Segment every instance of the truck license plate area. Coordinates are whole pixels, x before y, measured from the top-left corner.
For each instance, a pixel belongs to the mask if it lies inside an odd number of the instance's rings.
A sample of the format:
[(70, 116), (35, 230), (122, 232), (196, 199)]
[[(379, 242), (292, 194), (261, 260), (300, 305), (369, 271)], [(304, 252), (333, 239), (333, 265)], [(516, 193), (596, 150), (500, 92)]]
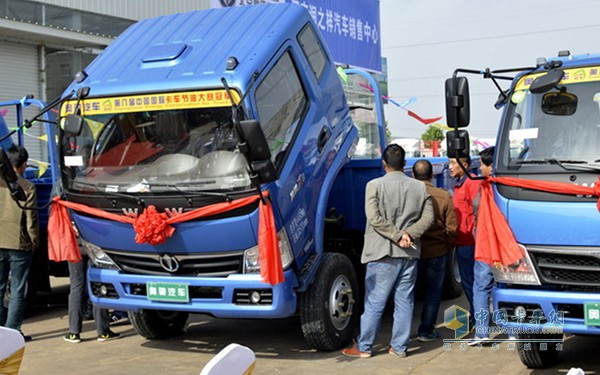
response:
[(587, 325), (600, 326), (600, 303), (586, 303), (584, 304), (585, 316), (585, 324)]
[(189, 295), (188, 284), (182, 283), (169, 283), (151, 282), (147, 282), (146, 286), (147, 290), (147, 299), (154, 301), (171, 302), (182, 303), (189, 302)]

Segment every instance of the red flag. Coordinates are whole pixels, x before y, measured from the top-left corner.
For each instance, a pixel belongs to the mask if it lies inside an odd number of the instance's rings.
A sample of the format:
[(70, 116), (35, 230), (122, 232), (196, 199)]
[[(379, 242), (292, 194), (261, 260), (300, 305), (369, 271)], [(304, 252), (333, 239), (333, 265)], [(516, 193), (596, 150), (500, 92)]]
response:
[(427, 119), (422, 118), (415, 113), (409, 110), (407, 111), (408, 115), (416, 119), (420, 122), (427, 125), (435, 122), (439, 121), (442, 117), (431, 118)]

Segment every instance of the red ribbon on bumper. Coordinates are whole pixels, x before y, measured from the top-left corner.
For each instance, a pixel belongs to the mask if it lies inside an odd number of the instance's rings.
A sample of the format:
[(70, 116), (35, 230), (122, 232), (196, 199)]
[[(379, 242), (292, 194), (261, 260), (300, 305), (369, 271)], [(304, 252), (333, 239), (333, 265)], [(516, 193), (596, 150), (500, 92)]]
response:
[(597, 208), (600, 212), (600, 178), (592, 187), (588, 187), (559, 182), (527, 180), (508, 177), (487, 177), (481, 185), (480, 202), (478, 213), (476, 237), (475, 259), (489, 264), (493, 266), (499, 263), (505, 266), (511, 265), (522, 258), (523, 254), (517, 243), (505, 217), (495, 203), (493, 196), (492, 182), (509, 186), (569, 195), (593, 195), (599, 197)]
[[(55, 196), (50, 212), (48, 230), (49, 260), (77, 262), (81, 260), (81, 256), (74, 231), (66, 208), (80, 212), (118, 222), (132, 224), (136, 233), (135, 240), (138, 244), (146, 243), (156, 245), (163, 243), (174, 234), (176, 228), (170, 225), (199, 218), (211, 216), (240, 208), (253, 203), (262, 198), (258, 196), (252, 196), (227, 202), (219, 203), (197, 209), (169, 217), (164, 213), (159, 213), (153, 205), (148, 206), (141, 215), (136, 218), (107, 212), (103, 210), (76, 203), (63, 200)], [(279, 244), (271, 203), (267, 193), (265, 193), (259, 207), (259, 221), (258, 236), (259, 260), (261, 267), (261, 276), (263, 281), (275, 285), (284, 281)]]

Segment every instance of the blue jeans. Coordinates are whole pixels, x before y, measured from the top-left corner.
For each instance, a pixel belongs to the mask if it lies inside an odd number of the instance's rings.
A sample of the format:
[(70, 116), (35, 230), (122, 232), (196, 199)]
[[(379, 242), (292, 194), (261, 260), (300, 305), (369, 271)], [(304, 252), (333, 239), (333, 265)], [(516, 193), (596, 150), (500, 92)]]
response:
[(426, 336), (431, 334), (434, 329), (439, 309), (441, 297), (446, 271), (447, 254), (442, 256), (430, 258), (423, 258), (419, 260), (418, 270), (420, 279), (425, 285), (425, 298), (423, 308), (421, 314), (421, 322), (418, 328), (418, 336)]
[(492, 313), (490, 307), (490, 298), (494, 283), (493, 273), (490, 265), (480, 261), (475, 261), (474, 270), (473, 299), (473, 306), (475, 313), (475, 335), (480, 338), (489, 337), (489, 331), (490, 321)]
[(458, 264), (459, 272), (461, 279), (461, 283), (469, 304), (469, 311), (471, 315), (471, 322), (473, 319), (474, 314), (473, 301), (473, 292), (474, 270), (474, 248), (473, 244), (468, 246), (457, 246), (455, 250)]
[[(68, 262), (70, 282), (70, 289), (68, 301), (69, 333), (80, 334), (82, 330), (82, 324), (84, 313), (84, 308), (88, 295), (86, 292), (86, 278), (88, 258), (84, 255), (82, 260), (74, 263)], [(108, 310), (99, 308), (93, 305), (93, 313), (96, 326), (96, 331), (98, 335), (105, 333), (109, 328), (109, 317)]]
[(8, 309), (6, 309), (0, 299), (0, 325), (20, 331), (24, 315), (26, 303), (26, 292), (27, 284), (33, 253), (32, 251), (14, 250), (0, 249), (0, 298), (4, 296), (10, 272), (10, 296)]
[(394, 300), (394, 309), (391, 346), (395, 352), (406, 352), (408, 345), (410, 334), (414, 304), (414, 289), (417, 273), (417, 259), (397, 258), (387, 258), (367, 264), (365, 284), (365, 310), (361, 317), (361, 327), (358, 339), (358, 347), (361, 352), (370, 352), (380, 327), (381, 319), (389, 297), (393, 292)]

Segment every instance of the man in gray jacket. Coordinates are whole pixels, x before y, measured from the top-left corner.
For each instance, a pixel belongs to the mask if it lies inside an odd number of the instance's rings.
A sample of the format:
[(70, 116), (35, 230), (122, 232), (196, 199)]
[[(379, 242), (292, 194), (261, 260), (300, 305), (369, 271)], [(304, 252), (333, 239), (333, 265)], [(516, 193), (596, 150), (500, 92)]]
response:
[(361, 262), (367, 264), (365, 282), (365, 310), (361, 318), (361, 328), (357, 344), (342, 351), (343, 356), (366, 358), (371, 356), (372, 348), (388, 298), (393, 293), (395, 305), (393, 327), (389, 353), (398, 357), (406, 357), (411, 327), (414, 304), (414, 289), (417, 272), (417, 262), (420, 256), (420, 243), (419, 238), (433, 222), (434, 216), (431, 199), (423, 183), (408, 177), (403, 173), (405, 162), (405, 151), (401, 146), (393, 144), (384, 149), (383, 164), (386, 174), (369, 182), (366, 187), (365, 207), (367, 223)]
[[(34, 250), (38, 248), (39, 231), (37, 210), (25, 210), (19, 207), (12, 199), (9, 190), (4, 181), (0, 179), (0, 221), (3, 233), (0, 237), (0, 297), (4, 296), (10, 271), (11, 276), (9, 305), (7, 310), (0, 302), (0, 325), (15, 329), (20, 331), (25, 309), (25, 294), (30, 267)], [(7, 155), (18, 177), (18, 183), (24, 191), (26, 196), (26, 201), (20, 202), (22, 206), (31, 208), (37, 206), (37, 197), (35, 187), (32, 183), (20, 176), (25, 173), (28, 154), (22, 146), (13, 146), (8, 149)], [(24, 335), (25, 340), (29, 341), (32, 337)]]

